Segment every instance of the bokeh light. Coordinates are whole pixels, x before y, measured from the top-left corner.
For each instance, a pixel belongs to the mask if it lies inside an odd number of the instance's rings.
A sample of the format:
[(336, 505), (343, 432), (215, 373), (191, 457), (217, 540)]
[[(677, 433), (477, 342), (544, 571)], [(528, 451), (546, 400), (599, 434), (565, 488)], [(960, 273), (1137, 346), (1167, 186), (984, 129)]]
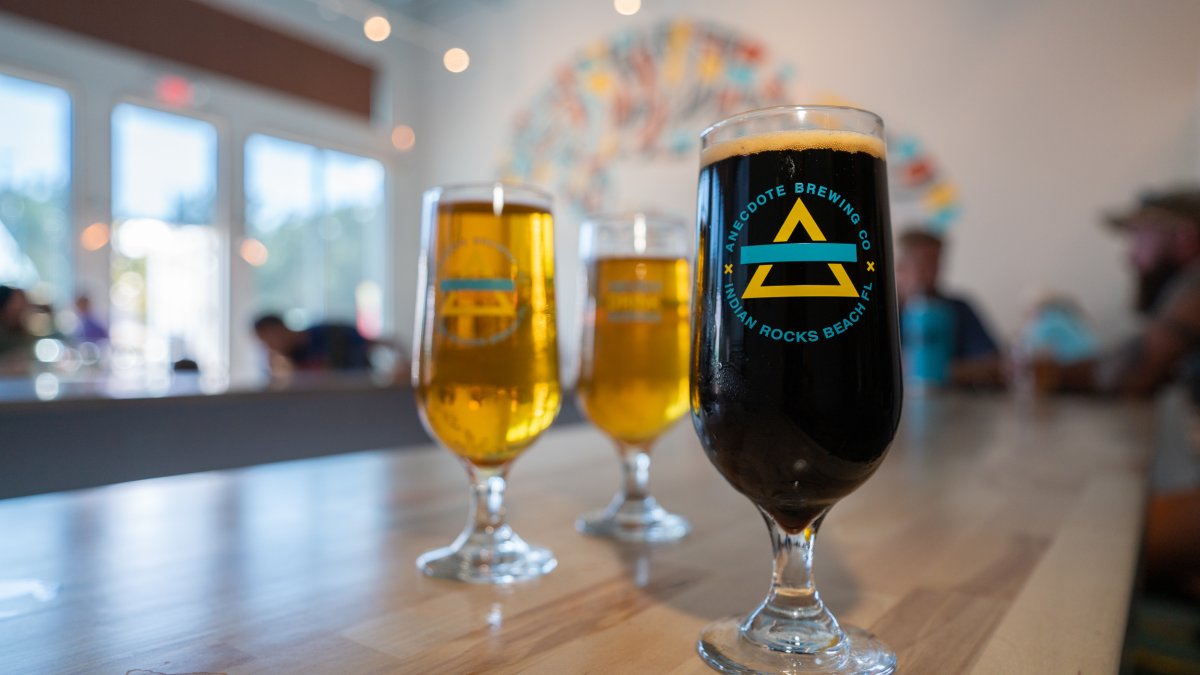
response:
[(35, 356), (37, 360), (43, 363), (53, 363), (58, 361), (64, 354), (64, 345), (60, 340), (51, 338), (43, 338), (36, 341), (34, 349)]
[(389, 21), (385, 16), (376, 15), (370, 17), (364, 22), (363, 29), (365, 36), (370, 40), (374, 42), (381, 42), (387, 39), (391, 33), (391, 26)]
[(469, 67), (470, 59), (469, 55), (464, 49), (455, 47), (447, 50), (444, 54), (443, 61), (445, 68), (452, 73), (459, 73), (463, 72)]
[(382, 316), (383, 294), (379, 284), (373, 281), (362, 281), (355, 287), (356, 325), (360, 333), (368, 339), (377, 339), (382, 331)]
[(88, 251), (98, 251), (108, 244), (110, 237), (110, 228), (106, 223), (100, 222), (95, 222), (84, 228), (80, 236), (80, 243), (83, 248)]
[(247, 238), (242, 241), (239, 249), (239, 253), (243, 260), (252, 266), (257, 267), (264, 265), (269, 260), (269, 252), (266, 246), (259, 240), (252, 238)]
[(153, 252), (164, 248), (169, 245), (171, 236), (171, 228), (165, 223), (156, 219), (144, 218), (125, 220), (117, 229), (114, 245), (118, 254), (131, 259), (145, 258)]
[(391, 136), (391, 140), (394, 147), (401, 152), (406, 152), (412, 149), (415, 144), (415, 132), (411, 126), (403, 124), (394, 127)]
[(39, 373), (34, 380), (35, 386), (35, 394), (39, 400), (52, 400), (58, 397), (60, 390), (59, 378), (50, 373)]
[(155, 85), (155, 96), (162, 103), (170, 107), (178, 108), (186, 107), (194, 103), (195, 95), (192, 84), (187, 78), (177, 75), (164, 75), (158, 79)]
[(614, 8), (620, 15), (630, 16), (635, 14), (641, 9), (641, 0), (614, 0)]

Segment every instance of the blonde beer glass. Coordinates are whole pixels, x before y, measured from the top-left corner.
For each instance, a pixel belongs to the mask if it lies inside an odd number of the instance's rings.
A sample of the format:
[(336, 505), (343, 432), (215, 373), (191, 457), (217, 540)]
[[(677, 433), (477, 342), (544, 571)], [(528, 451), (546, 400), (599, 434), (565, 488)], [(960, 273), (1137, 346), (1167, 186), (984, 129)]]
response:
[(622, 463), (623, 485), (607, 508), (581, 516), (575, 525), (582, 533), (628, 541), (655, 542), (681, 539), (691, 530), (686, 519), (666, 511), (649, 493), (648, 482), (651, 450), (656, 440), (688, 412), (690, 255), (691, 231), (683, 222), (647, 212), (621, 215), (593, 217), (583, 224), (580, 251), (586, 274), (586, 295), (582, 310), (582, 338), (577, 398), (587, 418), (614, 441)]
[(471, 481), (471, 514), (466, 528), (450, 546), (420, 555), (416, 565), (429, 576), (481, 583), (506, 583), (537, 577), (551, 571), (557, 563), (551, 551), (525, 543), (506, 523), (504, 499), (507, 472), (512, 463), (554, 420), (561, 406), (555, 317), (553, 225), (550, 196), (532, 187), (495, 183), (432, 188), (424, 196), (413, 377), (421, 419), (430, 433), (463, 461)]
[(721, 619), (701, 632), (699, 653), (712, 667), (725, 672), (885, 674), (895, 671), (895, 654), (867, 632), (841, 625), (823, 603), (812, 581), (812, 554), (817, 532), (829, 509), (864, 483), (881, 464), (896, 432), (903, 401), (882, 120), (870, 112), (850, 108), (791, 106), (749, 112), (720, 122), (703, 132), (698, 192), (698, 238), (691, 402), (694, 425), (710, 461), (727, 481), (756, 505), (770, 529), (775, 569), (767, 598), (746, 616)]

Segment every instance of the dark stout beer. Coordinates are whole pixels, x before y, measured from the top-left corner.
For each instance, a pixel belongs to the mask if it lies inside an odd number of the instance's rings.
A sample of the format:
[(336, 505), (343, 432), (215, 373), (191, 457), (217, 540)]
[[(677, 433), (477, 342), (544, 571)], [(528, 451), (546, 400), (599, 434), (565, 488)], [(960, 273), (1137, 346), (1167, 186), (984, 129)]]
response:
[(799, 531), (817, 520), (832, 504), (858, 487), (879, 465), (897, 428), (901, 407), (901, 384), (883, 143), (876, 138), (848, 131), (798, 131), (769, 133), (717, 143), (705, 149), (699, 181), (699, 239), (694, 317), (691, 391), (694, 423), (708, 456), (725, 478), (788, 531)]

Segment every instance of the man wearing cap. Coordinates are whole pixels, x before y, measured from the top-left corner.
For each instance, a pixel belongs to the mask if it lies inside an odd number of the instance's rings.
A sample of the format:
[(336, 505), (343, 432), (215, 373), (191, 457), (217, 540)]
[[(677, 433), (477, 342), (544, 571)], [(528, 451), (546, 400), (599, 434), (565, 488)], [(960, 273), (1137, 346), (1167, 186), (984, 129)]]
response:
[[(1190, 189), (1145, 195), (1133, 211), (1108, 219), (1129, 237), (1129, 262), (1135, 270), (1137, 283), (1136, 309), (1149, 317), (1142, 333), (1112, 356), (1065, 367), (1056, 375), (1060, 387), (1130, 396), (1147, 397), (1178, 376), (1190, 381), (1194, 393), (1200, 376), (1200, 265), (1200, 190)], [(1156, 470), (1147, 512), (1143, 549), (1143, 562), (1148, 586), (1200, 600), (1200, 487), (1194, 479), (1200, 472), (1193, 462), (1171, 448), (1160, 448), (1159, 454), (1175, 457)]]
[(1136, 272), (1137, 290), (1135, 308), (1149, 319), (1140, 335), (1111, 357), (1066, 368), (1058, 379), (1064, 388), (1101, 391), (1120, 395), (1149, 396), (1179, 374), (1194, 380), (1198, 374), (1196, 361), (1200, 353), (1200, 190), (1183, 189), (1146, 195), (1131, 212), (1110, 218), (1110, 222), (1124, 231), (1129, 238), (1129, 262)]

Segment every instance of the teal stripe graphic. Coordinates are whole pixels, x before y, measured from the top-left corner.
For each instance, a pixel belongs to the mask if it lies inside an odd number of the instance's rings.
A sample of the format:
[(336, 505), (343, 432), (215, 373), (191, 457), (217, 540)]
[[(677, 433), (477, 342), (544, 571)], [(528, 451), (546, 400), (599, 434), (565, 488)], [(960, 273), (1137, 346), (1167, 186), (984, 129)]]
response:
[(857, 261), (857, 248), (854, 244), (842, 243), (813, 242), (815, 243), (785, 243), (741, 246), (741, 264), (752, 264), (798, 262), (852, 263)]
[(455, 279), (445, 279), (440, 282), (440, 291), (455, 291), (459, 290), (474, 291), (512, 291), (516, 288), (512, 279), (494, 278), (457, 278)]

